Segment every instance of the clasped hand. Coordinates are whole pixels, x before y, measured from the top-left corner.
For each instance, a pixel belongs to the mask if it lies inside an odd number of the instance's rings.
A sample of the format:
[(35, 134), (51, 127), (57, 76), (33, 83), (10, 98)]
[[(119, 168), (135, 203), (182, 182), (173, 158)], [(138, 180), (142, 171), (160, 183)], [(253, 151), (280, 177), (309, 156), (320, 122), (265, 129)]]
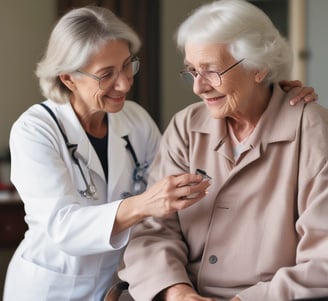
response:
[[(155, 300), (166, 301), (220, 301), (219, 299), (200, 296), (190, 285), (182, 283), (179, 283), (167, 288), (160, 293), (159, 294)], [(230, 299), (230, 301), (242, 301), (237, 297), (233, 297), (235, 298)]]

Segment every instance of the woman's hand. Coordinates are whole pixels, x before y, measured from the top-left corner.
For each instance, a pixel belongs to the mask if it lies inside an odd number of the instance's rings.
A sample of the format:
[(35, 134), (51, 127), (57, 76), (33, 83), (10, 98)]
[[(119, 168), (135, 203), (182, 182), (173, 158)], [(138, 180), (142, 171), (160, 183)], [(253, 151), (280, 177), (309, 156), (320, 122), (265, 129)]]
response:
[(149, 188), (142, 194), (127, 198), (121, 204), (117, 212), (113, 233), (114, 234), (118, 233), (139, 222), (145, 218), (150, 216), (159, 217), (167, 217), (180, 210), (188, 207), (201, 200), (206, 194), (206, 190), (210, 184), (208, 180), (203, 180), (202, 176), (194, 174), (181, 174), (166, 177)]
[(200, 296), (192, 287), (186, 284), (176, 284), (162, 291), (155, 299), (155, 300), (166, 301), (214, 301), (216, 300), (212, 298), (208, 298)]
[(205, 181), (201, 176), (193, 174), (181, 174), (183, 175), (170, 176), (166, 177), (152, 186), (145, 192), (141, 195), (143, 207), (142, 212), (143, 218), (148, 216), (163, 217), (167, 217), (179, 210), (183, 209), (192, 205), (202, 199), (206, 194), (206, 190), (209, 186), (209, 181)]
[(290, 105), (294, 105), (303, 100), (306, 102), (310, 102), (315, 101), (318, 99), (318, 95), (315, 93), (314, 88), (310, 87), (303, 87), (301, 81), (297, 80), (289, 81), (287, 80), (283, 80), (279, 82), (280, 86), (285, 92), (289, 92), (292, 88), (298, 89), (298, 94), (290, 100)]

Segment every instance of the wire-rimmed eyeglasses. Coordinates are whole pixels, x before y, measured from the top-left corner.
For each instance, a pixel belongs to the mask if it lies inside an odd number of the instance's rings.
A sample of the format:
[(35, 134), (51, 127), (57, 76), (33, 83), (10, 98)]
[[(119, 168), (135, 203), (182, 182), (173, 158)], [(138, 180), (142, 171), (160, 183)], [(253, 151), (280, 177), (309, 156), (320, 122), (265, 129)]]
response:
[(181, 78), (191, 85), (193, 85), (194, 81), (197, 76), (201, 76), (207, 83), (214, 87), (217, 87), (222, 85), (222, 76), (242, 62), (245, 59), (241, 59), (230, 66), (223, 71), (222, 72), (210, 70), (198, 71), (193, 71), (185, 70), (180, 72), (180, 76), (183, 77)]
[(121, 73), (122, 73), (129, 79), (131, 79), (139, 70), (140, 65), (140, 61), (138, 57), (134, 56), (132, 56), (123, 66), (120, 70), (113, 68), (103, 76), (99, 77), (95, 75), (81, 70), (77, 70), (76, 72), (86, 76), (94, 79), (98, 81), (99, 85), (99, 89), (104, 90), (110, 86), (116, 81), (120, 74)]

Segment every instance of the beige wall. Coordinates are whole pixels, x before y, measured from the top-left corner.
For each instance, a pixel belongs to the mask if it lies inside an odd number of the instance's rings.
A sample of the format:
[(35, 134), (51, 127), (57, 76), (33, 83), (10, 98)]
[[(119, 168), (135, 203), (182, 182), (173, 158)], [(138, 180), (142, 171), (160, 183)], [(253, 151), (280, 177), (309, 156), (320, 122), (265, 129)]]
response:
[(31, 1), (21, 0), (14, 0), (1, 3), (0, 14), (0, 67), (0, 127), (1, 131), (0, 138), (0, 155), (7, 148), (10, 128), (13, 122), (28, 106), (41, 100), (38, 85), (34, 75), (34, 71), (36, 63), (40, 58), (46, 43), (50, 30), (55, 18), (55, 0), (35, 0)]
[[(31, 1), (19, 0), (13, 0), (1, 5), (0, 14), (0, 64), (1, 68), (0, 77), (0, 126), (1, 130), (0, 141), (0, 158), (3, 151), (7, 148), (10, 128), (15, 119), (30, 105), (42, 100), (37, 81), (34, 75), (35, 66), (43, 51), (50, 31), (55, 19), (55, 0), (35, 0)], [(188, 104), (197, 100), (191, 91), (179, 77), (179, 72), (183, 65), (181, 54), (177, 51), (173, 37), (174, 32), (179, 24), (191, 10), (208, 0), (161, 0), (161, 44), (162, 62), (159, 62), (161, 73), (161, 114), (164, 128), (174, 113)], [(328, 70), (325, 66), (326, 58), (321, 59), (314, 43), (310, 43), (312, 57), (318, 61), (320, 68), (316, 67), (315, 71)], [(319, 80), (311, 81), (316, 72), (312, 71), (307, 80), (323, 94), (326, 84), (318, 85)], [(318, 11), (324, 12), (321, 16), (317, 13), (315, 19), (319, 19), (326, 24), (324, 9)], [(324, 0), (315, 2), (322, 6), (328, 3)], [(304, 0), (310, 8), (314, 3), (308, 0)], [(309, 14), (309, 24), (317, 24), (310, 21), (314, 17)], [(322, 44), (323, 35), (319, 35)], [(317, 35), (312, 34), (312, 38)], [(315, 27), (312, 32), (316, 31)], [(311, 60), (309, 63), (311, 68)]]
[[(0, 141), (0, 157), (7, 148), (11, 125), (26, 108), (35, 103), (40, 102), (43, 98), (40, 93), (38, 83), (34, 73), (35, 67), (43, 52), (51, 29), (55, 20), (55, 6), (56, 0), (35, 0), (31, 1), (15, 0), (2, 5), (0, 11), (0, 35), (1, 39), (0, 50), (0, 64), (2, 68), (0, 74), (0, 126), (1, 130)], [(163, 59), (162, 68), (161, 94), (163, 102), (161, 111), (164, 128), (174, 113), (196, 98), (180, 79), (178, 73), (182, 66), (182, 58), (176, 49), (173, 37), (176, 28), (190, 10), (196, 7), (203, 1), (199, 0), (162, 0), (161, 4), (162, 14), (162, 47), (161, 51)]]
[(174, 37), (175, 32), (179, 24), (186, 18), (190, 11), (196, 8), (204, 1), (198, 0), (163, 0), (161, 3), (161, 22), (162, 20), (161, 28), (163, 28), (161, 39), (162, 65), (161, 82), (161, 98), (162, 102), (161, 107), (161, 116), (163, 123), (163, 128), (165, 128), (173, 114), (182, 108), (198, 99), (192, 92), (191, 88), (184, 83), (179, 76), (179, 72), (183, 66), (183, 57), (176, 47)]

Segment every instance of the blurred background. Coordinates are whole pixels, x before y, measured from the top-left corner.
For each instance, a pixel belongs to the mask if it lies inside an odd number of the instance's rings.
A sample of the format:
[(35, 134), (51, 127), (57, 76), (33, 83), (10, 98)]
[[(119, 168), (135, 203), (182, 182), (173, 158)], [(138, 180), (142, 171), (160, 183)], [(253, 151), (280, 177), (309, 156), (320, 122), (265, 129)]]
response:
[[(138, 102), (148, 110), (162, 131), (174, 113), (188, 104), (198, 100), (180, 79), (178, 73), (183, 66), (183, 58), (176, 49), (173, 36), (178, 25), (195, 7), (210, 1), (194, 0), (115, 0), (92, 1), (84, 0), (35, 0), (31, 1), (19, 0), (5, 1), (1, 0), (0, 15), (0, 67), (0, 144), (0, 296), (2, 296), (2, 288), (5, 271), (11, 254), (24, 233), (23, 208), (20, 202), (10, 202), (18, 197), (12, 195), (9, 178), (10, 162), (8, 142), (11, 125), (23, 111), (33, 104), (43, 101), (34, 72), (35, 68), (43, 53), (50, 32), (57, 19), (70, 8), (92, 4), (110, 8), (131, 25), (141, 36), (143, 44), (140, 54), (141, 62), (141, 71), (137, 76), (131, 98)], [(328, 97), (326, 72), (328, 63), (326, 56), (328, 47), (327, 22), (328, 0), (255, 0), (250, 1), (261, 8), (268, 14), (284, 36), (288, 37), (294, 52), (294, 67), (291, 79), (300, 79), (304, 84), (314, 87), (319, 95), (319, 103), (328, 107)]]

